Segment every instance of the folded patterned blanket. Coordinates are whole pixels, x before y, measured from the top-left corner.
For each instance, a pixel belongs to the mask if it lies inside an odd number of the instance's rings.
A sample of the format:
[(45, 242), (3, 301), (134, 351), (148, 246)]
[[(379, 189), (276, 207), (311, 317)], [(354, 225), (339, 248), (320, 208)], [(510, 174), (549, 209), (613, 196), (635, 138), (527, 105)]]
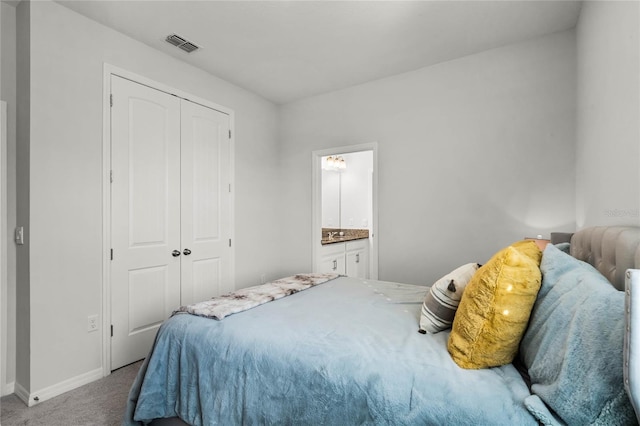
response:
[(186, 306), (182, 306), (174, 313), (185, 312), (194, 315), (220, 320), (229, 315), (247, 310), (268, 302), (282, 298), (317, 285), (337, 278), (339, 274), (323, 273), (311, 273), (307, 274), (299, 274), (274, 281), (261, 285), (246, 288), (227, 294), (215, 297), (209, 300)]

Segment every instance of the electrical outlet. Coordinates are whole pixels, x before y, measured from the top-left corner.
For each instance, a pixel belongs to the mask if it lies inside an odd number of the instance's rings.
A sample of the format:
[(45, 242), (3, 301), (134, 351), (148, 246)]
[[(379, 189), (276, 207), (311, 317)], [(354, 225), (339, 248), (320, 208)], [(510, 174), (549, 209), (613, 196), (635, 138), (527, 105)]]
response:
[(90, 315), (89, 317), (88, 315), (87, 331), (90, 332), (97, 331), (98, 329), (98, 315)]

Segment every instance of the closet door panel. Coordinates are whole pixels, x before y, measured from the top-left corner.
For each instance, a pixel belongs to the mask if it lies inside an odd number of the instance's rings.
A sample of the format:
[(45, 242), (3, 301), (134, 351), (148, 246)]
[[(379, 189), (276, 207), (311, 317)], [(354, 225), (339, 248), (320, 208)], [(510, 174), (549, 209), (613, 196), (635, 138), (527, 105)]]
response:
[(175, 206), (169, 204), (170, 193), (176, 191), (177, 183), (170, 179), (171, 174), (175, 174), (169, 156), (176, 149), (168, 145), (177, 142), (166, 137), (167, 126), (148, 126), (147, 123), (167, 123), (169, 111), (164, 105), (149, 100), (131, 97), (129, 101), (129, 144), (128, 148), (129, 200), (129, 247), (141, 246), (166, 245), (169, 237), (169, 219), (173, 219)]
[(230, 151), (230, 120), (229, 115), (182, 99), (181, 150), (181, 187), (182, 246), (190, 253), (182, 258), (182, 304), (195, 303), (234, 289), (229, 266), (230, 260), (230, 181), (229, 177)]
[[(193, 240), (198, 242), (215, 241), (221, 239), (220, 228), (220, 216), (219, 211), (221, 203), (221, 178), (220, 173), (221, 163), (220, 159), (221, 151), (220, 133), (224, 130), (219, 123), (197, 116), (190, 116), (192, 129), (191, 146), (190, 150), (184, 149), (185, 154), (191, 158), (185, 158), (184, 164), (187, 168), (185, 174), (188, 180), (184, 183), (190, 186), (192, 203), (191, 216), (191, 224), (186, 226), (191, 227)], [(185, 133), (189, 133), (188, 129)]]
[[(168, 279), (169, 272), (167, 266), (159, 266), (129, 271), (129, 279), (128, 283), (129, 291), (129, 312), (128, 331), (130, 335), (145, 331), (151, 325), (159, 324), (163, 322), (165, 318), (167, 309), (172, 309), (166, 303), (170, 283)], [(158, 307), (163, 307), (163, 309), (158, 309)]]

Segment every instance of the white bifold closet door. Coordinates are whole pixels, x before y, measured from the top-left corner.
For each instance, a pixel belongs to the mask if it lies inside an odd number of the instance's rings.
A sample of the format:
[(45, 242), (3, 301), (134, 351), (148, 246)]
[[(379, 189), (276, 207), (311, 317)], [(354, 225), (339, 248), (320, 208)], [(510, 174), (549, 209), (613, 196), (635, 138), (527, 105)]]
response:
[(231, 224), (230, 203), (230, 121), (228, 115), (161, 91), (112, 75), (111, 84), (113, 102), (111, 109), (111, 238), (113, 253), (111, 264), (111, 370), (144, 358), (148, 354), (159, 326), (179, 306), (207, 299), (232, 289), (230, 235)]

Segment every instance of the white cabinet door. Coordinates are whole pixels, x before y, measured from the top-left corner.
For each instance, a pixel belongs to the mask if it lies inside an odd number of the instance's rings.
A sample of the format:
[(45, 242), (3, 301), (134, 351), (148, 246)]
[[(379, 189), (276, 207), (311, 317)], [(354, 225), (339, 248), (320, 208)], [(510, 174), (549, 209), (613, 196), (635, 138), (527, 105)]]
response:
[(322, 246), (320, 252), (320, 259), (317, 272), (326, 273), (335, 273), (344, 275), (346, 270), (345, 265), (345, 243), (334, 243), (328, 245)]
[(369, 269), (368, 262), (368, 240), (363, 239), (351, 242), (347, 242), (345, 247), (346, 255), (346, 275), (352, 277), (363, 278), (368, 278)]
[(362, 239), (363, 240), (350, 241), (343, 243), (335, 243), (322, 246), (320, 250), (320, 255), (318, 265), (318, 272), (333, 273), (361, 278), (368, 278), (369, 273), (368, 254), (368, 240)]
[(180, 99), (163, 92), (114, 76), (111, 83), (114, 102), (111, 111), (111, 159), (112, 163), (111, 206), (111, 239), (113, 254), (111, 265), (111, 297), (113, 337), (111, 343), (111, 368), (114, 369), (143, 358), (147, 355), (159, 326), (180, 304), (180, 257), (171, 254), (180, 248)]
[(181, 146), (181, 215), (182, 221), (181, 232), (182, 246), (181, 304), (185, 305), (206, 300), (223, 293), (232, 291), (230, 234), (231, 222), (229, 179), (230, 151), (230, 120), (229, 115), (182, 99)]

